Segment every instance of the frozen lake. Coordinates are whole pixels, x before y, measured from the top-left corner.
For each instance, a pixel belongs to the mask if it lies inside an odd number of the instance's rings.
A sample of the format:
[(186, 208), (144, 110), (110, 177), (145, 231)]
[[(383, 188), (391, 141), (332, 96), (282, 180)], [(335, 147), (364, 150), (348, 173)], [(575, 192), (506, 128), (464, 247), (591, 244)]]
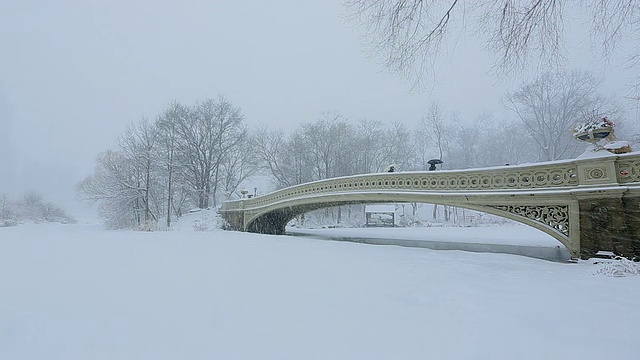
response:
[(355, 242), (378, 245), (391, 245), (426, 248), (434, 250), (462, 250), (476, 252), (502, 253), (526, 256), (554, 261), (569, 261), (571, 257), (564, 245), (550, 236), (532, 227), (521, 225), (504, 225), (500, 226), (472, 227), (451, 227), (377, 228), (332, 228), (308, 229), (291, 227), (286, 229), (289, 234), (300, 236), (307, 236), (320, 239)]

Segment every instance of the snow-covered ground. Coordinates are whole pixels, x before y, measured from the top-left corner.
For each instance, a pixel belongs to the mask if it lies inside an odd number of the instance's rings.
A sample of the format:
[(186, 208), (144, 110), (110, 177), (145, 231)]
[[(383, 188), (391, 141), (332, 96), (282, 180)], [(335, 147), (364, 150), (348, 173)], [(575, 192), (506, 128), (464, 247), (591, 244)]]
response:
[(183, 223), (180, 231), (157, 232), (109, 231), (94, 225), (24, 225), (0, 230), (0, 359), (638, 359), (637, 343), (640, 320), (640, 276), (616, 277), (594, 275), (599, 266), (589, 262), (557, 263), (510, 255), (446, 251), (325, 241), (287, 236), (272, 236), (220, 231), (196, 231)]

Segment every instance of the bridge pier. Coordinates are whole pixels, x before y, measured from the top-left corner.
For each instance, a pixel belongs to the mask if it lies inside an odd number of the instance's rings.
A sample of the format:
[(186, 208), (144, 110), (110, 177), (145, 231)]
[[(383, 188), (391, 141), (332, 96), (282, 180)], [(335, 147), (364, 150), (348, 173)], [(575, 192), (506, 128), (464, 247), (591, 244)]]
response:
[(583, 199), (579, 199), (580, 235), (580, 258), (587, 259), (592, 257), (600, 250), (609, 251), (628, 258), (640, 258), (640, 197), (626, 197), (621, 195), (617, 196)]
[(224, 218), (227, 224), (228, 229), (232, 230), (241, 231), (246, 231), (244, 222), (245, 216), (244, 211), (236, 211), (238, 212), (226, 213), (224, 214)]

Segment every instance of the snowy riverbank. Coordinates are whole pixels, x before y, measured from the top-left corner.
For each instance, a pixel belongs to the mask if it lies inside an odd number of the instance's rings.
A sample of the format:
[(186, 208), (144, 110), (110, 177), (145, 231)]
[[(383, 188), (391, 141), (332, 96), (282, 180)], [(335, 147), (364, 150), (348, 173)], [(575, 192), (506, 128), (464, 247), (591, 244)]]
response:
[(188, 229), (166, 232), (107, 231), (92, 225), (45, 224), (0, 228), (0, 282), (3, 296), (0, 305), (0, 359), (305, 359), (551, 359), (631, 359), (637, 357), (636, 334), (640, 320), (640, 276), (612, 277), (594, 275), (597, 265), (590, 263), (562, 264), (510, 255), (433, 250), (324, 241), (288, 236), (272, 236), (220, 231), (195, 231)]

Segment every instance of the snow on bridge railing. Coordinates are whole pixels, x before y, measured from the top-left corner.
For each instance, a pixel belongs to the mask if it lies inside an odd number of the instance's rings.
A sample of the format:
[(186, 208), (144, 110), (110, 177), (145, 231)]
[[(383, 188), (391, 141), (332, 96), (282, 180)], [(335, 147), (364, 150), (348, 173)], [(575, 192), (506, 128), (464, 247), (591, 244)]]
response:
[[(521, 165), (476, 169), (362, 174), (316, 181), (294, 186), (253, 198), (224, 202), (219, 211), (230, 211), (255, 208), (293, 198), (330, 193), (391, 190), (402, 191), (429, 191), (450, 192), (511, 190), (573, 188), (582, 185), (590, 185), (640, 182), (640, 153), (630, 153), (630, 154)], [(610, 172), (615, 172), (617, 176), (611, 176)]]

